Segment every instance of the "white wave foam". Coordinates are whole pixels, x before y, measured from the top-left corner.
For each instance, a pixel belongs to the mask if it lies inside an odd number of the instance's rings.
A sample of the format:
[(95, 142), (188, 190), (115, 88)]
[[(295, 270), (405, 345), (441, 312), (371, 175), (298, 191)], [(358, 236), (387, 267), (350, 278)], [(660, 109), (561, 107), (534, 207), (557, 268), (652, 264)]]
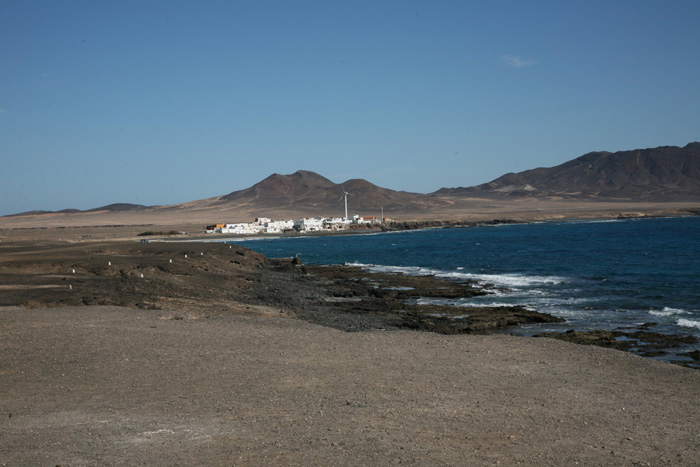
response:
[(390, 273), (401, 273), (411, 275), (433, 275), (440, 278), (455, 280), (473, 280), (484, 284), (488, 283), (499, 287), (514, 288), (542, 285), (556, 285), (565, 282), (565, 278), (556, 276), (542, 276), (515, 274), (479, 274), (460, 272), (450, 272), (429, 268), (414, 266), (395, 266), (375, 265), (360, 263), (347, 263), (347, 265), (359, 267), (379, 272)]
[(345, 265), (363, 268), (374, 272), (395, 274), (400, 273), (408, 275), (424, 276), (425, 275), (437, 275), (441, 273), (441, 271), (417, 266), (397, 266), (377, 265), (354, 262), (349, 263)]
[(573, 305), (584, 306), (590, 301), (585, 298), (547, 296), (538, 298), (536, 296), (534, 299), (538, 305), (545, 306), (559, 306), (570, 307)]
[(684, 327), (687, 327), (700, 329), (700, 321), (690, 320), (681, 318), (677, 320), (677, 325)]
[(531, 307), (523, 304), (517, 304), (500, 302), (484, 303), (476, 303), (473, 302), (469, 303), (462, 303), (458, 304), (459, 307), (478, 308), (504, 307), (521, 307), (525, 308), (529, 310), (535, 310)]
[(662, 310), (658, 311), (651, 310), (648, 312), (650, 315), (657, 316), (670, 316), (680, 314), (684, 314), (688, 312), (682, 309), (671, 308), (669, 307), (664, 307)]
[(438, 277), (457, 280), (473, 280), (485, 284), (492, 284), (498, 287), (511, 288), (515, 288), (528, 287), (542, 285), (556, 285), (565, 282), (565, 278), (554, 276), (540, 276), (516, 274), (480, 274), (456, 272), (438, 272), (434, 274)]
[(500, 275), (472, 275), (482, 281), (492, 282), (496, 285), (503, 285), (507, 287), (524, 287), (536, 285), (544, 285), (549, 284), (553, 285), (560, 284), (565, 281), (564, 278), (553, 276), (532, 276), (516, 274), (504, 274)]
[(584, 223), (588, 224), (603, 223), (616, 223), (625, 222), (626, 219), (600, 219), (598, 220), (594, 220), (574, 221), (570, 222), (573, 223)]
[(215, 241), (220, 241), (226, 243), (236, 244), (239, 243), (258, 242), (262, 242), (282, 239), (289, 240), (293, 240), (309, 238), (310, 237), (288, 237), (274, 236), (254, 237), (250, 237), (234, 238), (228, 238), (220, 240), (212, 240)]
[(526, 305), (501, 302), (480, 302), (438, 299), (434, 298), (426, 298), (422, 297), (417, 299), (415, 303), (419, 305), (446, 305), (463, 308), (480, 308), (503, 307), (510, 307), (523, 306), (524, 308), (534, 310), (534, 309)]

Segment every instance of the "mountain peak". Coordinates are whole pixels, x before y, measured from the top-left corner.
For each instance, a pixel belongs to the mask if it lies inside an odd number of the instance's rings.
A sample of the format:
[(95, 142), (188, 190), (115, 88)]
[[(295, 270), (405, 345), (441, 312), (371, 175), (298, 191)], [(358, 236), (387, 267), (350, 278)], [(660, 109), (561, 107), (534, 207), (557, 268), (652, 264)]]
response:
[(422, 209), (426, 206), (438, 206), (446, 203), (425, 195), (395, 191), (379, 187), (363, 179), (351, 179), (341, 184), (337, 184), (315, 172), (299, 169), (296, 173), (286, 175), (274, 174), (249, 188), (220, 197), (219, 201), (230, 205), (247, 206), (255, 206), (261, 215), (269, 211), (305, 212), (310, 215), (342, 213), (342, 198), (345, 191), (349, 193), (348, 203), (353, 213), (363, 214), (381, 212), (381, 208), (414, 211)]
[(687, 200), (700, 198), (700, 143), (694, 141), (683, 148), (672, 146), (614, 152), (591, 152), (555, 167), (533, 169), (518, 173), (511, 173), (476, 187), (442, 190), (436, 194), (494, 194), (504, 196), (543, 196), (640, 200)]
[(363, 179), (350, 179), (342, 184), (346, 191), (351, 190), (357, 190), (371, 188), (375, 188), (377, 186), (368, 181)]

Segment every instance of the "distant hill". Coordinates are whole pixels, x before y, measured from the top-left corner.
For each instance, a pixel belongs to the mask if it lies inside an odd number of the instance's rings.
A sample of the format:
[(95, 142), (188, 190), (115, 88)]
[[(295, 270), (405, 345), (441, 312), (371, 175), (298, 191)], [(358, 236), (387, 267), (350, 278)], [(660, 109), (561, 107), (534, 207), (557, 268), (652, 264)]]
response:
[(47, 214), (75, 214), (84, 213), (107, 212), (115, 212), (138, 211), (152, 208), (154, 206), (148, 206), (125, 203), (115, 203), (105, 206), (87, 210), (71, 209), (65, 209), (57, 211), (37, 210), (25, 212), (4, 216), (2, 217), (9, 217), (32, 216)]
[(154, 207), (155, 206), (148, 206), (126, 203), (116, 203), (84, 211), (85, 212), (92, 212), (107, 211), (114, 212), (135, 211), (147, 209)]
[(508, 173), (486, 184), (465, 188), (444, 188), (431, 195), (436, 196), (467, 196), (492, 195), (512, 197), (551, 197), (671, 201), (700, 200), (700, 143), (694, 142), (682, 148), (672, 146), (617, 152), (592, 152), (552, 168), (537, 168), (518, 173)]
[(123, 203), (118, 203), (83, 211), (74, 209), (59, 211), (33, 211), (4, 217), (14, 217), (41, 216), (51, 214), (73, 214), (78, 215), (104, 213), (138, 213), (147, 216), (157, 216), (162, 214), (186, 216), (187, 214), (203, 216), (205, 212), (211, 213), (211, 218), (216, 219), (222, 214), (229, 218), (245, 219), (251, 216), (259, 217), (264, 216), (278, 218), (282, 215), (290, 217), (327, 215), (325, 216), (344, 216), (344, 193), (348, 192), (349, 214), (359, 214), (365, 216), (379, 216), (383, 209), (387, 214), (399, 212), (404, 213), (418, 212), (437, 207), (452, 205), (452, 202), (422, 194), (397, 191), (379, 187), (365, 180), (354, 179), (338, 184), (312, 171), (300, 170), (292, 174), (286, 175), (274, 174), (246, 189), (235, 191), (226, 195), (167, 206), (146, 206)]
[(105, 219), (132, 218), (148, 224), (158, 218), (191, 221), (195, 219), (233, 219), (244, 220), (253, 217), (289, 218), (305, 216), (342, 216), (344, 212), (343, 194), (348, 191), (349, 214), (378, 217), (382, 211), (389, 215), (415, 216), (438, 215), (443, 217), (458, 216), (474, 209), (473, 198), (502, 200), (532, 197), (555, 199), (646, 201), (700, 201), (700, 143), (695, 142), (682, 148), (670, 146), (621, 152), (592, 152), (552, 168), (538, 168), (518, 173), (509, 173), (490, 182), (473, 187), (443, 188), (429, 195), (382, 188), (362, 179), (352, 179), (338, 184), (312, 171), (301, 170), (289, 175), (274, 174), (248, 188), (232, 192), (226, 195), (167, 206), (148, 206), (125, 203), (117, 203), (83, 211), (72, 209), (57, 211), (33, 211), (3, 217), (50, 219), (76, 218), (82, 216), (88, 223), (101, 216)]
[(342, 215), (344, 192), (348, 192), (348, 200), (351, 212), (367, 215), (374, 213), (378, 214), (382, 207), (388, 210), (417, 211), (427, 207), (445, 205), (450, 203), (421, 194), (397, 191), (379, 187), (365, 180), (353, 179), (340, 184), (335, 183), (314, 172), (301, 170), (289, 175), (274, 174), (249, 188), (231, 193), (220, 197), (217, 204), (237, 205), (248, 208), (253, 205), (258, 209), (288, 209), (292, 211), (306, 210), (311, 213), (324, 211), (330, 214)]

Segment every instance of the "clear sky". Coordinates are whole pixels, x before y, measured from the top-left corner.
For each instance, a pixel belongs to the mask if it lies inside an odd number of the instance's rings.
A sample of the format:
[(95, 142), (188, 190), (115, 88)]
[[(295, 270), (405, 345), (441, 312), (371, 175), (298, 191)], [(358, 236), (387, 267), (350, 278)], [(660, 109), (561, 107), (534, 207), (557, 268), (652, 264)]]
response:
[(350, 1), (144, 1), (0, 0), (0, 216), (31, 210), (87, 209), (118, 202), (152, 205), (178, 203), (221, 195), (251, 186), (271, 174), (311, 170), (338, 182), (361, 177), (386, 188), (426, 193), (443, 187), (470, 186), (490, 181), (504, 173), (557, 165), (591, 151), (613, 151), (670, 145), (681, 146), (700, 139), (700, 0), (473, 1)]

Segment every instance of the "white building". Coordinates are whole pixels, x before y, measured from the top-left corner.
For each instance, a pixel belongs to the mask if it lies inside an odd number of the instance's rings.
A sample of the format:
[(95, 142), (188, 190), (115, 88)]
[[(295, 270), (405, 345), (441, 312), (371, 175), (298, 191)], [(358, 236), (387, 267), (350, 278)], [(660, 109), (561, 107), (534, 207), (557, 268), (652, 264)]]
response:
[(356, 215), (351, 218), (353, 219), (316, 217), (314, 218), (302, 218), (294, 220), (280, 220), (274, 221), (268, 218), (258, 218), (254, 221), (249, 223), (221, 224), (206, 226), (206, 231), (210, 233), (234, 234), (239, 235), (252, 235), (260, 233), (267, 233), (276, 234), (291, 230), (296, 230), (300, 232), (313, 232), (325, 230), (341, 230), (345, 229), (347, 224), (352, 223), (362, 223), (362, 218)]
[(317, 231), (323, 230), (323, 222), (324, 220), (321, 216), (316, 218), (303, 218), (294, 220), (294, 228), (302, 232)]
[(265, 233), (280, 233), (286, 230), (290, 230), (294, 228), (294, 220), (289, 220), (269, 221), (265, 223)]
[(255, 231), (252, 224), (248, 223), (239, 223), (235, 224), (226, 224), (225, 227), (221, 228), (221, 234), (238, 234), (242, 235), (255, 233)]
[(340, 217), (334, 218), (327, 218), (323, 220), (324, 228), (331, 230), (342, 230), (345, 228), (346, 220)]

